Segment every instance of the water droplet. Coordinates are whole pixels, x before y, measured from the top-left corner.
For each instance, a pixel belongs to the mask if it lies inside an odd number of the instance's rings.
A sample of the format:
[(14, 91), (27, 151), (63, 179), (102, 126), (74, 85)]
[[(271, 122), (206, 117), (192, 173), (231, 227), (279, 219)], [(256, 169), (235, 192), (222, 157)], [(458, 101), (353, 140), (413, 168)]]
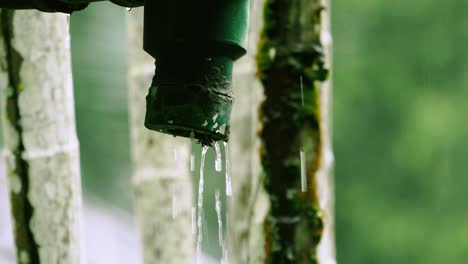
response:
[(306, 166), (306, 160), (305, 153), (302, 149), (300, 152), (301, 170), (301, 188), (302, 192), (307, 192), (307, 183)]
[(132, 7), (127, 7), (126, 10), (130, 12), (132, 9)]

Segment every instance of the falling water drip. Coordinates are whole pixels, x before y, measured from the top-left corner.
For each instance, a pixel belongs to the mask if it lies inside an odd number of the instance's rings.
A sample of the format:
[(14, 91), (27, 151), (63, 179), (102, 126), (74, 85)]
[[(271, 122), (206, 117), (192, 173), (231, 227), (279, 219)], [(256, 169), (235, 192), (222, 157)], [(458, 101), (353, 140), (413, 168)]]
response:
[(224, 142), (225, 154), (225, 169), (226, 177), (225, 175), (226, 187), (226, 195), (230, 197), (232, 194), (232, 187), (230, 171), (229, 152), (228, 143), (226, 142)]
[(226, 264), (228, 263), (227, 254), (227, 250), (223, 236), (223, 226), (221, 210), (221, 209), (220, 193), (218, 189), (215, 194), (215, 207), (217, 215), (218, 225), (218, 238), (219, 244), (222, 250), (222, 258), (220, 263), (222, 264)]
[(193, 205), (192, 208), (192, 212), (191, 210), (192, 216), (192, 234), (195, 235), (196, 233), (196, 209)]
[(215, 164), (215, 170), (218, 172), (222, 171), (222, 157), (219, 144), (218, 142), (215, 142), (214, 146), (215, 146), (216, 155)]
[(174, 149), (174, 161), (177, 161), (178, 160), (178, 156), (177, 149)]
[(197, 239), (196, 248), (197, 264), (201, 264), (201, 252), (201, 246), (203, 238), (203, 229), (202, 231), (203, 223), (203, 203), (204, 181), (204, 167), (205, 159), (208, 148), (208, 146), (203, 146), (202, 150), (201, 161), (200, 172), (200, 176), (198, 190), (198, 200), (197, 204), (198, 208), (197, 221)]
[(307, 192), (307, 183), (306, 166), (306, 162), (305, 151), (301, 150), (300, 152), (301, 170), (301, 188), (302, 192)]
[[(305, 152), (301, 146), (300, 154), (301, 170), (301, 191), (303, 192), (307, 192), (307, 184), (306, 165), (306, 161)], [(304, 107), (304, 94), (303, 81), (303, 77), (301, 74), (300, 79), (300, 85), (301, 93), (302, 107)]]

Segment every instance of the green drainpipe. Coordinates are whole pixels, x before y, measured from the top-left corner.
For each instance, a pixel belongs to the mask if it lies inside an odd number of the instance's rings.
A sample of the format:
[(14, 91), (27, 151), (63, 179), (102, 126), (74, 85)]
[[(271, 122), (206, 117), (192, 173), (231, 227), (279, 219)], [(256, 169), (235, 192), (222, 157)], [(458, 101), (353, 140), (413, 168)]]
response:
[[(147, 98), (145, 125), (149, 129), (177, 136), (188, 137), (192, 136), (207, 145), (219, 140), (227, 141), (229, 137), (231, 108), (233, 103), (232, 82), (233, 63), (246, 53), (246, 47), (249, 11), (249, 0), (207, 0), (203, 1), (187, 0), (109, 0), (116, 4), (129, 7), (145, 6), (144, 37), (144, 48), (156, 61), (156, 70)], [(20, 9), (33, 8), (49, 12), (71, 12), (82, 9), (90, 3), (100, 0), (0, 0), (0, 7)]]

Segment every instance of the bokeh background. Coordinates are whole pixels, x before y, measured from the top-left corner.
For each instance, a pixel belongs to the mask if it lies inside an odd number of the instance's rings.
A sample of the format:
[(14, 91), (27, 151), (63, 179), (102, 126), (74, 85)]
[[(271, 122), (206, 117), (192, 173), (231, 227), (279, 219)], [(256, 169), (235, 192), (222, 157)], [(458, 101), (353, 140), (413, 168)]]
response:
[[(335, 0), (332, 4), (332, 28), (334, 40), (334, 144), (336, 159), (336, 226), (338, 262), (344, 264), (464, 264), (468, 258), (468, 110), (468, 0), (431, 1), (425, 0), (404, 0), (386, 1), (364, 0), (355, 1)], [(127, 216), (131, 226), (132, 194), (130, 182), (131, 168), (129, 149), (126, 79), (127, 59), (125, 9), (100, 3), (85, 11), (74, 14), (71, 18), (72, 45), (78, 134), (80, 139), (83, 180), (86, 200)], [(213, 222), (210, 232), (214, 238), (217, 225)]]
[(468, 1), (460, 0), (437, 1), (417, 0), (376, 1), (372, 0), (346, 1), (333, 1), (334, 67), (334, 138), (336, 158), (336, 202), (338, 259), (343, 264), (358, 263), (400, 264), (413, 263), (456, 264), (465, 263), (468, 256), (468, 163), (468, 105)]

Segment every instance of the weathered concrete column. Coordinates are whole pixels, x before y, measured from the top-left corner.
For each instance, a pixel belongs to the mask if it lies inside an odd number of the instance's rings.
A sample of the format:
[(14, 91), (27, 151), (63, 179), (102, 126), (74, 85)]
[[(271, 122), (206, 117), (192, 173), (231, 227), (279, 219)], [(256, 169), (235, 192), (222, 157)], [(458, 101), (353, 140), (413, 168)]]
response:
[(68, 16), (63, 14), (47, 14), (36, 11), (22, 11), (0, 10), (1, 31), (0, 54), (1, 69), (0, 76), (1, 104), (3, 114), (2, 118), (8, 181), (9, 183), (18, 263), (59, 263), (80, 264), (80, 236), (81, 190), (78, 141), (76, 133), (71, 68)]
[(262, 142), (261, 157), (263, 172), (262, 182), (270, 202), (270, 208), (264, 222), (265, 240), (264, 248), (265, 256), (263, 263), (295, 263), (308, 264), (317, 263), (326, 264), (335, 263), (333, 237), (333, 183), (332, 179), (333, 157), (331, 146), (330, 106), (331, 88), (330, 82), (331, 56), (331, 37), (329, 29), (329, 6), (327, 1), (319, 0), (265, 0), (263, 29), (259, 43), (259, 49), (257, 57), (258, 76), (263, 85), (265, 97), (260, 113), (260, 117), (263, 127), (259, 134)]
[[(128, 12), (129, 60), (129, 102), (133, 171), (133, 180), (136, 212), (143, 246), (144, 260), (145, 264), (187, 264), (192, 263), (194, 255), (194, 247), (191, 226), (192, 184), (189, 168), (190, 153), (190, 141), (185, 138), (177, 138), (149, 130), (144, 127), (144, 119), (146, 107), (145, 98), (148, 92), (154, 72), (154, 59), (143, 51), (143, 13), (141, 8), (136, 8)], [(175, 217), (173, 220), (173, 202), (176, 208)]]

